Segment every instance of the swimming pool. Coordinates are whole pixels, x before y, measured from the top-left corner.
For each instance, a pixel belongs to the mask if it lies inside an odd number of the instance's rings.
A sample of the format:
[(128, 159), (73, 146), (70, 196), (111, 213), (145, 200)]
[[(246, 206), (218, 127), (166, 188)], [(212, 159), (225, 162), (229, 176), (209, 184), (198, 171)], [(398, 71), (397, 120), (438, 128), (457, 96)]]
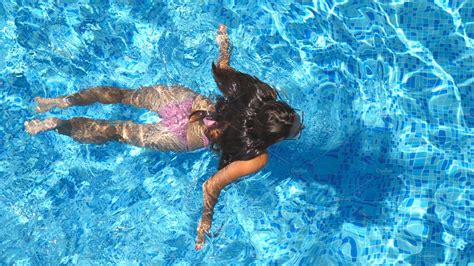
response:
[[(472, 1), (329, 1), (191, 1), (73, 1), (7, 1), (0, 3), (1, 164), (0, 169), (0, 262), (7, 264), (154, 264), (161, 263), (192, 264), (203, 261), (218, 264), (236, 263), (325, 265), (416, 264), (452, 263), (462, 265), (474, 262), (474, 195), (473, 190), (474, 158), (474, 5)], [(201, 185), (217, 167), (217, 156), (204, 150), (183, 155), (156, 152), (113, 143), (99, 146), (79, 144), (64, 136), (48, 133), (32, 137), (24, 133), (23, 122), (34, 117), (58, 116), (66, 118), (76, 116), (153, 122), (159, 119), (143, 110), (122, 106), (94, 106), (37, 114), (33, 110), (34, 96), (57, 96), (99, 85), (113, 85), (130, 88), (153, 84), (183, 84), (205, 95), (218, 93), (210, 72), (211, 62), (216, 59), (215, 31), (219, 23), (227, 24), (233, 46), (233, 66), (278, 87), (287, 102), (305, 112), (306, 128), (300, 140), (281, 143), (270, 149), (270, 163), (260, 172), (233, 185), (222, 194), (214, 218), (214, 230), (223, 224), (220, 236), (209, 240), (201, 252), (194, 251), (194, 239), (201, 208)]]

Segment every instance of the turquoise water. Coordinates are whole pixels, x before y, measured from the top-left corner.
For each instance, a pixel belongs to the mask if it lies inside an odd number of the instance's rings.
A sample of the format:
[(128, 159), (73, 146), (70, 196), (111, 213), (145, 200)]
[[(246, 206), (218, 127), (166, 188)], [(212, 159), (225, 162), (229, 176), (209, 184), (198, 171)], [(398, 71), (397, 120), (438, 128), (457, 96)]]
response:
[[(448, 263), (464, 265), (474, 261), (474, 136), (474, 2), (468, 1), (293, 1), (169, 1), (40, 1), (5, 0), (0, 3), (0, 137), (0, 263), (5, 264), (32, 265), (41, 264), (153, 264), (164, 263), (194, 264), (202, 261), (218, 264), (232, 263), (325, 265), (414, 264), (425, 265)], [(164, 153), (112, 143), (104, 145), (83, 145), (51, 132), (32, 137), (24, 133), (23, 122), (32, 118), (85, 116), (106, 119), (156, 122), (158, 118), (144, 110), (122, 106), (88, 106), (36, 115), (33, 102), (34, 96), (53, 97), (100, 85), (112, 85), (129, 88), (155, 84), (183, 84), (207, 96), (219, 93), (211, 77), (210, 64), (216, 58), (215, 31), (220, 22), (228, 25), (233, 49), (233, 66), (274, 85), (292, 106), (304, 110), (306, 127), (300, 140), (281, 143), (270, 148), (270, 163), (261, 171), (229, 187), (221, 196), (214, 219), (214, 230), (223, 224), (221, 234), (208, 240), (202, 252), (194, 251), (194, 239), (201, 208), (201, 185), (217, 168), (217, 156), (206, 150), (185, 154)]]

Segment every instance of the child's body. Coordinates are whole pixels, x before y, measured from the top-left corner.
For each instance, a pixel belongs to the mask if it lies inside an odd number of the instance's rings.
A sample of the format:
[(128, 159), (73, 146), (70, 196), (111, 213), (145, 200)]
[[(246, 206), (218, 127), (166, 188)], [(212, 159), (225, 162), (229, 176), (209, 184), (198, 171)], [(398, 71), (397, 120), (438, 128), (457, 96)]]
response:
[(50, 130), (55, 130), (80, 142), (100, 144), (109, 141), (118, 141), (140, 147), (145, 147), (165, 151), (189, 151), (207, 146), (212, 143), (221, 154), (218, 171), (203, 184), (203, 212), (197, 229), (196, 250), (201, 249), (205, 239), (205, 235), (209, 234), (215, 205), (222, 190), (228, 185), (242, 177), (259, 171), (268, 161), (267, 147), (287, 138), (292, 138), (299, 134), (303, 127), (299, 117), (289, 105), (277, 100), (277, 93), (273, 88), (254, 77), (237, 71), (230, 67), (229, 43), (226, 27), (222, 25), (219, 27), (217, 40), (220, 52), (217, 64), (213, 65), (213, 72), (217, 85), (224, 95), (214, 103), (207, 98), (181, 86), (169, 86), (157, 85), (131, 90), (109, 87), (98, 87), (87, 89), (71, 95), (57, 98), (36, 98), (38, 112), (45, 112), (54, 107), (64, 108), (91, 104), (95, 103), (112, 104), (120, 103), (148, 109), (155, 112), (161, 117), (161, 122), (154, 124), (137, 124), (130, 121), (115, 121), (97, 120), (79, 117), (66, 120), (55, 118), (27, 121), (24, 126), (29, 133), (34, 134)]

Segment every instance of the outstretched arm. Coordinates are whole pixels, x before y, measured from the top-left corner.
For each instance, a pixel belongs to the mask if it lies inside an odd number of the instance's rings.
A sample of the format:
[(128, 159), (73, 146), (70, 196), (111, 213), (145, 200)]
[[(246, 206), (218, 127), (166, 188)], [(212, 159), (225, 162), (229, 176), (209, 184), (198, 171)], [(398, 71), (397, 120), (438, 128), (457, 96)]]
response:
[(216, 64), (212, 63), (212, 69), (214, 78), (219, 88), (224, 95), (229, 98), (241, 98), (242, 101), (247, 102), (252, 98), (256, 96), (262, 100), (275, 100), (277, 96), (276, 90), (267, 84), (261, 81), (257, 78), (247, 74), (237, 71), (230, 66), (230, 45), (226, 25), (220, 25), (217, 32), (217, 43), (219, 47), (219, 56)]
[(203, 210), (201, 219), (198, 226), (197, 233), (196, 244), (195, 246), (196, 250), (200, 250), (204, 244), (205, 234), (208, 234), (211, 227), (214, 208), (218, 200), (218, 198), (222, 190), (228, 185), (236, 181), (241, 177), (257, 172), (268, 162), (268, 154), (264, 153), (252, 159), (244, 161), (236, 161), (232, 163), (220, 170), (203, 184)]
[(216, 39), (219, 46), (219, 56), (217, 64), (217, 67), (227, 69), (231, 68), (230, 67), (229, 63), (230, 59), (229, 40), (226, 26), (221, 24), (218, 28), (217, 37)]

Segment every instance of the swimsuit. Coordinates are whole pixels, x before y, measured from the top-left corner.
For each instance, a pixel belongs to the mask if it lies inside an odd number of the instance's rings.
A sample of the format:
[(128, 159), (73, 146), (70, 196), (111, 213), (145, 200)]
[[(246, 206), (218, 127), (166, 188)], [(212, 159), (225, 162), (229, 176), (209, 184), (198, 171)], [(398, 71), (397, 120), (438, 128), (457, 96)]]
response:
[(193, 103), (196, 97), (191, 97), (186, 99), (179, 103), (172, 103), (164, 106), (158, 110), (158, 113), (161, 118), (161, 123), (171, 132), (177, 137), (182, 144), (187, 145), (187, 138), (188, 118), (191, 113)]
[[(197, 95), (185, 99), (180, 102), (171, 103), (164, 106), (159, 109), (157, 113), (161, 118), (161, 124), (165, 126), (169, 131), (173, 133), (180, 143), (188, 147), (188, 142), (187, 137), (189, 122), (189, 116), (191, 115), (193, 104), (197, 97)], [(202, 121), (206, 127), (213, 125), (215, 121), (211, 119), (206, 117)], [(209, 140), (203, 132), (201, 137), (204, 147), (209, 147)], [(198, 121), (194, 122), (197, 123)]]

